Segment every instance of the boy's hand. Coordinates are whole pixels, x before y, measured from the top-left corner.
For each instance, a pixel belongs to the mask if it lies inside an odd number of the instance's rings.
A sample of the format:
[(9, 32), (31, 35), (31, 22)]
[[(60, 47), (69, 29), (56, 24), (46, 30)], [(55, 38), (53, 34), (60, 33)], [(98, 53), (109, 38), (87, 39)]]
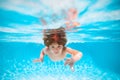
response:
[(72, 58), (68, 58), (65, 62), (64, 66), (65, 64), (65, 66), (68, 65), (69, 65), (71, 70), (74, 71), (74, 66), (73, 68), (74, 62)]
[(36, 59), (32, 61), (36, 63), (37, 62), (42, 62), (42, 60), (40, 59)]

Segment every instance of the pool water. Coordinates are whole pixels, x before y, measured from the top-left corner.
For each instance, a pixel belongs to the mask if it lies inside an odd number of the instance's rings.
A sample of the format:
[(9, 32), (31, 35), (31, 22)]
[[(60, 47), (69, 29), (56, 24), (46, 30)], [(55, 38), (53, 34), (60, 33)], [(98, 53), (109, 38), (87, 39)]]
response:
[[(47, 0), (0, 0), (0, 80), (120, 80), (120, 24), (120, 0), (51, 0), (51, 2)], [(45, 46), (43, 40), (43, 29), (59, 28), (61, 26), (67, 28), (65, 26), (67, 14), (71, 8), (78, 12), (74, 21), (81, 24), (79, 26), (71, 27), (66, 32), (67, 38), (67, 42), (66, 47), (70, 47), (77, 50), (82, 52), (83, 56), (80, 60), (76, 62), (74, 66), (75, 70), (73, 73), (68, 66), (64, 66), (65, 59), (61, 61), (55, 62), (51, 61), (49, 57), (45, 56), (43, 63), (33, 63), (33, 59), (39, 58), (40, 52)], [(71, 55), (67, 55), (66, 58), (71, 57)], [(46, 24), (42, 23), (46, 20)]]
[[(11, 43), (7, 42), (5, 43), (1, 43), (0, 49), (1, 47), (0, 62), (0, 71), (1, 80), (44, 80), (42, 79), (47, 80), (120, 80), (120, 71), (119, 69), (120, 65), (119, 61), (120, 61), (119, 56), (119, 54), (120, 56), (118, 48), (119, 50), (120, 43), (107, 43), (103, 42), (95, 43), (72, 43), (67, 45), (65, 45), (78, 50), (82, 52), (83, 54), (83, 55), (82, 59), (75, 63), (74, 67), (76, 71), (72, 72), (69, 67), (70, 66), (64, 66), (64, 61), (54, 62), (51, 61), (48, 56), (45, 56), (44, 61), (43, 63), (33, 63), (32, 60), (39, 57), (39, 54), (40, 50), (45, 46), (41, 44), (29, 43), (25, 43), (13, 42)], [(70, 55), (67, 55), (67, 57), (70, 57)]]

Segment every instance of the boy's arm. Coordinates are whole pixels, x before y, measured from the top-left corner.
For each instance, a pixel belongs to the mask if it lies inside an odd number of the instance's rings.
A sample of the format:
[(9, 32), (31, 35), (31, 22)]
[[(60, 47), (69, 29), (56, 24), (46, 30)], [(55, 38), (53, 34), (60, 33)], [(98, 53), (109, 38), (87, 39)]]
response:
[(67, 52), (73, 55), (72, 58), (74, 62), (78, 61), (82, 56), (82, 52), (80, 52), (78, 51), (67, 47), (66, 50)]
[(67, 53), (72, 54), (72, 58), (68, 58), (65, 62), (65, 65), (69, 65), (71, 70), (74, 71), (74, 66), (73, 68), (74, 62), (75, 62), (79, 60), (82, 56), (82, 53), (76, 50), (70, 48), (66, 48), (66, 52), (69, 52)]
[(43, 50), (42, 50), (40, 54), (40, 57), (39, 58), (34, 60), (33, 62), (43, 62), (43, 59), (45, 54)]
[(43, 50), (42, 50), (39, 58), (41, 62), (42, 61), (43, 62), (44, 55), (45, 55)]

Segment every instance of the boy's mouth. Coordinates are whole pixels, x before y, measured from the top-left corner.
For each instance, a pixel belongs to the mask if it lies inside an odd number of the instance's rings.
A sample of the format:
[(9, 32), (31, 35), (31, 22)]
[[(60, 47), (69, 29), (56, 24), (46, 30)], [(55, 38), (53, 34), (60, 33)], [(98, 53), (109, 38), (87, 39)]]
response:
[(58, 52), (55, 52), (55, 54), (58, 54)]
[(60, 52), (55, 52), (53, 53), (58, 54)]

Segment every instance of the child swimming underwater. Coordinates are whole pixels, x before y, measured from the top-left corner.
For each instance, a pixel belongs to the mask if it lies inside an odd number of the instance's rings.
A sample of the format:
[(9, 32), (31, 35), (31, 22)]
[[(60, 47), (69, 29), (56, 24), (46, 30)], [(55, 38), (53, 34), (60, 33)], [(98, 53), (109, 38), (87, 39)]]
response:
[(65, 29), (61, 27), (62, 28), (54, 29), (49, 29), (44, 31), (44, 38), (43, 36), (44, 43), (46, 47), (42, 49), (41, 54), (40, 52), (40, 56), (39, 58), (34, 60), (33, 62), (42, 62), (43, 60), (44, 55), (48, 55), (51, 60), (54, 61), (58, 61), (63, 60), (66, 56), (67, 53), (71, 54), (73, 56), (70, 58), (66, 59), (65, 63), (63, 64), (68, 65), (69, 65), (71, 70), (74, 71), (74, 70), (73, 66), (76, 61), (80, 60), (81, 56), (82, 58), (82, 53), (76, 50), (72, 49), (68, 47), (65, 47), (65, 45), (67, 41), (65, 31)]

